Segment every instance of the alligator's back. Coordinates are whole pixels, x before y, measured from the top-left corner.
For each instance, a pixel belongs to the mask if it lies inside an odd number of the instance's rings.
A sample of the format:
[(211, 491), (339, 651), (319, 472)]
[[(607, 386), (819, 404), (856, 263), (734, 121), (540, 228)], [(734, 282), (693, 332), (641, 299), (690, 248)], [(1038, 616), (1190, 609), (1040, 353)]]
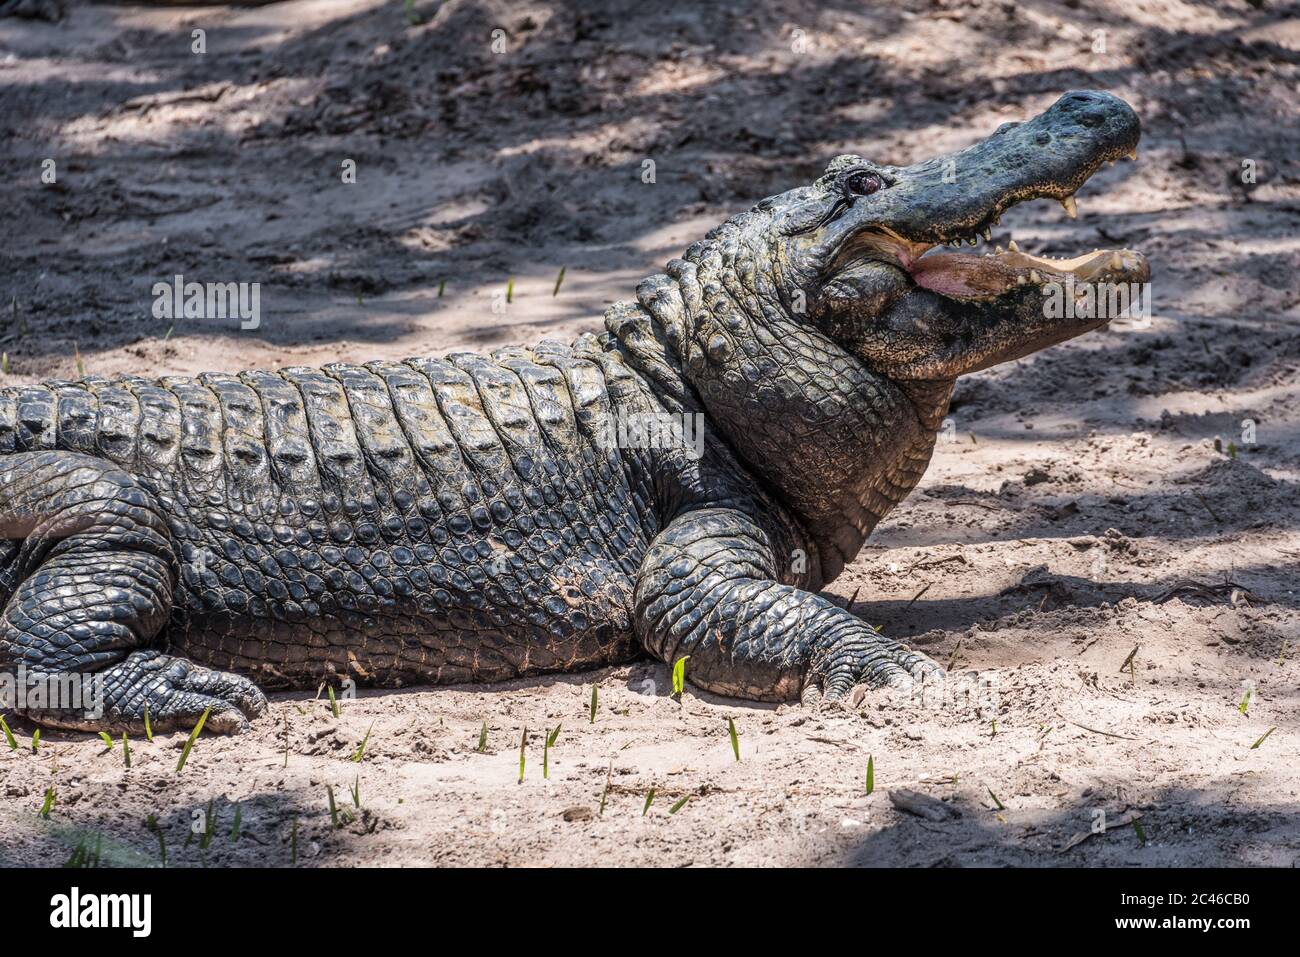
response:
[(478, 355), (151, 380), (98, 378), (0, 390), (0, 455), (48, 449), (76, 451), (115, 463), (152, 493), (170, 530), (179, 564), (179, 587), (166, 636), (172, 647), (201, 662), (254, 674), (262, 685), (313, 685), (331, 671), (378, 684), (488, 680), (618, 660), (630, 654), (632, 579), (654, 529), (648, 481), (638, 482), (619, 451), (601, 440), (601, 431), (631, 374), (589, 339)]

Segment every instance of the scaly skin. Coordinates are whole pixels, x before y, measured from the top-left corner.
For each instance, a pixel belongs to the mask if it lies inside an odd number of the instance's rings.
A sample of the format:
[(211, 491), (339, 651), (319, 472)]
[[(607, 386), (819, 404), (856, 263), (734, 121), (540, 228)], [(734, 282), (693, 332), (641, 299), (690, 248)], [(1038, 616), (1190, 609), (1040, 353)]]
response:
[[(858, 682), (906, 684), (942, 671), (814, 592), (836, 577), (875, 526), (924, 474), (956, 376), (1095, 328), (1097, 321), (1045, 319), (1038, 283), (1047, 261), (919, 257), (929, 243), (970, 233), (1018, 199), (1069, 195), (1101, 163), (1135, 148), (1138, 122), (1124, 103), (1104, 94), (1070, 94), (1044, 115), (955, 156), (968, 172), (961, 202), (933, 199), (949, 187), (939, 160), (902, 170), (841, 156), (818, 183), (767, 200), (724, 224), (638, 288), (638, 302), (610, 308), (604, 335), (478, 355), (155, 380), (91, 378), (0, 392), (0, 670), (103, 676), (104, 710), (26, 707), (28, 717), (55, 727), (139, 731), (147, 709), (153, 728), (189, 727), (208, 708), (210, 730), (237, 731), (267, 706), (260, 688), (310, 688), (329, 678), (382, 686), (495, 680), (627, 661), (643, 650), (666, 663), (690, 654), (689, 681), (713, 692), (761, 700), (789, 700), (812, 688), (839, 699)], [(656, 448), (609, 441), (608, 424), (643, 414), (699, 416), (705, 427), (700, 456), (682, 442)], [(1146, 278), (1142, 258), (1130, 253), (1076, 270), (1091, 277)]]

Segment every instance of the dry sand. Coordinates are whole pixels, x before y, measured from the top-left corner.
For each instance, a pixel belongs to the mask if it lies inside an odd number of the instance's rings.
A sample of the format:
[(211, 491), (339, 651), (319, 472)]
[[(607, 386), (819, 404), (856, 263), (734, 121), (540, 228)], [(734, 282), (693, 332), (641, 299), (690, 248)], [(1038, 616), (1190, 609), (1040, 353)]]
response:
[[(1292, 865), (1300, 856), (1300, 596), (1300, 336), (1300, 166), (1297, 162), (1300, 30), (1277, 3), (1105, 2), (714, 3), (658, 14), (639, 2), (414, 4), (416, 27), (398, 3), (293, 1), (249, 9), (77, 5), (61, 24), (0, 20), (0, 139), (4, 144), (2, 284), (7, 385), (86, 372), (157, 374), (393, 357), (573, 335), (597, 327), (602, 310), (724, 216), (812, 176), (839, 151), (901, 164), (967, 143), (1080, 87), (1111, 88), (1135, 105), (1146, 125), (1140, 161), (1100, 172), (1081, 193), (1078, 223), (1047, 202), (1016, 209), (1004, 221), (1024, 248), (1050, 253), (1127, 243), (1152, 259), (1154, 313), (960, 383), (949, 433), (919, 489), (888, 518), (829, 594), (953, 668), (949, 694), (922, 702), (869, 693), (846, 713), (748, 705), (687, 691), (677, 702), (658, 663), (495, 686), (362, 694), (336, 717), (310, 692), (275, 696), (271, 714), (241, 738), (202, 738), (178, 776), (180, 734), (132, 742), (132, 767), (92, 736), (46, 731), (36, 755), (27, 746), (33, 728), (13, 718), (21, 749), (0, 748), (0, 864), (60, 865), (81, 841), (99, 842), (104, 863), (157, 863), (161, 830), (171, 864), (290, 865), (296, 826), (298, 866), (447, 864)], [(169, 331), (150, 315), (152, 284), (179, 272), (199, 281), (261, 281), (263, 327), (181, 320)], [(928, 794), (949, 810), (920, 818), (890, 802), (901, 788)], [(212, 805), (214, 839), (186, 838)], [(57, 159), (58, 186), (38, 183), (43, 158)], [(490, 304), (511, 276), (515, 299), (502, 313)], [(192, 29), (207, 30), (207, 54), (190, 54)], [(356, 160), (358, 184), (340, 184), (340, 163)], [(561, 728), (543, 777), (543, 737)], [(51, 786), (58, 799), (47, 821), (36, 815)], [(1242, 160), (1255, 161), (1258, 183), (1240, 183)], [(644, 158), (656, 160), (656, 184), (640, 182)], [(489, 48), (495, 28), (506, 30), (506, 53)], [(328, 787), (342, 815), (331, 827)]]

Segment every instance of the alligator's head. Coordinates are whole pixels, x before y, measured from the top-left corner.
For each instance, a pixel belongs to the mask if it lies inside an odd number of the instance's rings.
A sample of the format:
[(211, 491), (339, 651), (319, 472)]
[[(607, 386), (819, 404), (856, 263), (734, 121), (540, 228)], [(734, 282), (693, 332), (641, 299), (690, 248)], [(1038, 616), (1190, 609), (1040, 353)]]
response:
[(1127, 103), (1105, 92), (1068, 92), (1046, 111), (1026, 122), (1003, 124), (988, 138), (966, 149), (902, 168), (877, 164), (856, 155), (836, 157), (816, 184), (763, 201), (754, 211), (771, 214), (764, 231), (784, 308), (804, 311), (811, 322), (872, 369), (894, 380), (947, 379), (1020, 357), (1102, 325), (1107, 317), (1052, 317), (1044, 299), (1054, 283), (1082, 295), (1085, 284), (1145, 282), (1150, 272), (1143, 255), (1128, 249), (1100, 250), (1064, 260), (1029, 255), (1014, 244), (979, 254), (941, 249), (989, 239), (1002, 214), (1013, 205), (1042, 197), (1061, 202), (1072, 219), (1076, 214), (1075, 193), (1103, 163), (1135, 157), (1141, 124)]
[[(1014, 245), (980, 254), (942, 249), (989, 239), (1002, 214), (1013, 205), (1043, 197), (1061, 202), (1072, 217), (1076, 214), (1075, 192), (1105, 163), (1135, 156), (1141, 127), (1127, 103), (1102, 91), (1068, 92), (1046, 111), (1026, 122), (1004, 124), (988, 138), (968, 148), (905, 167), (881, 165), (855, 155), (837, 156), (817, 182), (769, 198), (719, 227), (669, 267), (674, 280), (703, 285), (698, 303), (682, 303), (694, 321), (693, 336), (705, 348), (688, 352), (702, 361), (711, 339), (726, 351), (730, 320), (718, 315), (708, 289), (719, 287), (722, 299), (768, 326), (812, 325), (875, 373), (894, 381), (943, 381), (1025, 355), (1103, 325), (1110, 317), (1095, 310), (1053, 310), (1044, 299), (1064, 290), (1087, 295), (1086, 285), (1144, 283), (1150, 273), (1143, 255), (1128, 249), (1100, 250), (1064, 260), (1033, 256)], [(653, 278), (641, 292), (643, 304), (662, 319), (675, 310), (653, 300), (664, 291)]]

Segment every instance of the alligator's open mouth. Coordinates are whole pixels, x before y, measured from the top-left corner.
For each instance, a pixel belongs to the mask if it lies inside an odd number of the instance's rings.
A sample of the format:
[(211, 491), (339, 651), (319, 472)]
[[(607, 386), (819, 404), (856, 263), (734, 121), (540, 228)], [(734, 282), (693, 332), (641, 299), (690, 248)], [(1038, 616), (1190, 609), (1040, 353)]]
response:
[[(1149, 277), (1149, 268), (1144, 254), (1129, 248), (1098, 249), (1068, 259), (1034, 255), (1021, 250), (1013, 238), (1005, 249), (1000, 245), (982, 254), (955, 251), (951, 248), (966, 244), (973, 247), (992, 241), (992, 227), (999, 223), (1002, 210), (980, 230), (953, 236), (948, 242), (940, 244), (907, 240), (887, 227), (880, 227), (857, 238), (859, 249), (868, 246), (906, 271), (917, 285), (950, 298), (979, 301), (994, 299), (1022, 285), (1064, 281), (1071, 277), (1076, 284), (1094, 283), (1145, 282)], [(1061, 201), (1071, 219), (1077, 218), (1078, 204), (1073, 194)]]
[(876, 258), (902, 268), (916, 285), (951, 298), (981, 302), (1013, 292), (1017, 286), (1072, 278), (1076, 283), (1143, 282), (1150, 276), (1145, 257), (1131, 249), (1101, 249), (1071, 258), (1057, 259), (1025, 253), (1012, 242), (983, 255), (941, 248), (992, 243), (992, 231), (1008, 208), (1036, 198), (1059, 201), (1070, 218), (1078, 218), (1077, 192), (1100, 167), (1136, 157), (1141, 125), (1130, 107), (1116, 96), (1098, 91), (1078, 91), (1065, 94), (1051, 108), (1025, 122), (1004, 124), (988, 138), (965, 149), (904, 167), (879, 167), (874, 177), (884, 184), (865, 201), (858, 236), (846, 235), (849, 261)]

